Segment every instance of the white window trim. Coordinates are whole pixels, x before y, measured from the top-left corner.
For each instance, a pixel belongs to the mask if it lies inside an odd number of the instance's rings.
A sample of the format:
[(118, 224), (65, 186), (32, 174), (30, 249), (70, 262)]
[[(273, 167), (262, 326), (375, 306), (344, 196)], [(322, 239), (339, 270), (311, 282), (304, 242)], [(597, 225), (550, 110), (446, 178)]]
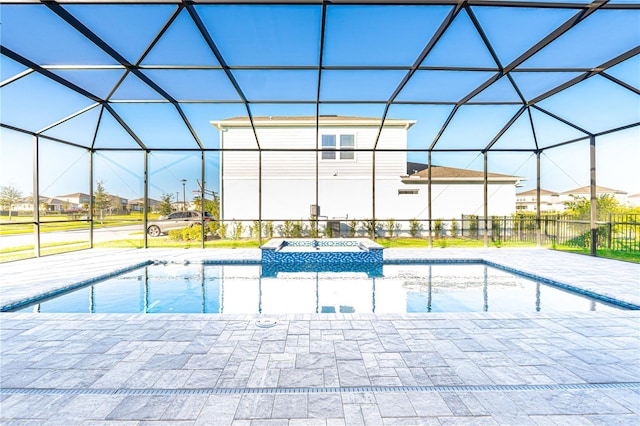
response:
[[(357, 141), (357, 136), (356, 132), (326, 132), (320, 134), (319, 148), (320, 152), (319, 160), (322, 162), (357, 162), (357, 154), (355, 150), (358, 144)], [(344, 135), (348, 135), (353, 136), (354, 143), (353, 150), (355, 151), (350, 151), (354, 154), (352, 159), (341, 159), (340, 156), (341, 147), (339, 146), (340, 142), (340, 137)], [(336, 142), (336, 148), (332, 150), (328, 149), (324, 149), (322, 145), (322, 139), (324, 135), (329, 136), (335, 136)], [(326, 159), (322, 158), (322, 153), (326, 151), (329, 152), (336, 152), (336, 158), (332, 159)]]

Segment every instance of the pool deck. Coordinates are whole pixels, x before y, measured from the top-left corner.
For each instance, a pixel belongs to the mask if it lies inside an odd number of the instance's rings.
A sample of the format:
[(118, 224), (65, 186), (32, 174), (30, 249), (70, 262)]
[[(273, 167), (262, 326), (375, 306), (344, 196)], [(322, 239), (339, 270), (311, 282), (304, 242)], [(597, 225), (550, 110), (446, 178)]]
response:
[[(640, 423), (640, 311), (560, 313), (352, 314), (243, 315), (185, 314), (60, 314), (0, 313), (0, 424), (233, 425), (355, 425), (363, 424), (490, 425), (635, 425)], [(0, 304), (4, 305), (152, 260), (183, 263), (207, 260), (260, 260), (260, 249), (181, 249), (120, 250), (95, 249), (9, 263), (0, 265)], [(385, 259), (479, 259), (636, 304), (640, 304), (640, 265), (541, 249), (385, 249)], [(272, 328), (260, 328), (256, 321), (265, 317), (277, 322)]]

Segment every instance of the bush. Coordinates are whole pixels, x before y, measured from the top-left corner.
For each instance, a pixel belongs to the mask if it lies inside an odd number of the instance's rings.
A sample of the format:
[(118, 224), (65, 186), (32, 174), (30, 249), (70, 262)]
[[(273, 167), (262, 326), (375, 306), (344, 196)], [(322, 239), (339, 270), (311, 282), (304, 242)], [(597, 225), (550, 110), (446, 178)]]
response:
[(260, 238), (260, 223), (258, 220), (254, 220), (253, 222), (253, 226), (251, 228), (251, 233), (256, 239)]
[(301, 238), (304, 229), (301, 221), (297, 221), (297, 222), (292, 223), (292, 231), (291, 236), (294, 238)]
[(309, 219), (310, 229), (310, 234), (311, 238), (317, 238), (318, 236), (318, 223), (317, 219), (311, 218)]
[(274, 226), (272, 221), (268, 221), (262, 226), (264, 226), (264, 230), (266, 237), (271, 238), (273, 238), (274, 234)]
[(456, 237), (458, 235), (459, 225), (456, 219), (452, 219), (451, 224), (451, 235), (452, 237)]
[(293, 221), (287, 220), (285, 220), (283, 225), (282, 232), (282, 236), (286, 238), (289, 238), (293, 236)]
[(328, 238), (333, 238), (333, 230), (329, 225), (325, 225), (324, 231), (324, 235)]
[(386, 227), (390, 238), (393, 238), (395, 230), (396, 230), (396, 224), (394, 219), (392, 218), (391, 218), (386, 221)]
[(202, 241), (202, 229), (201, 225), (195, 225), (193, 226), (180, 229), (176, 230), (170, 230), (168, 233), (168, 237), (170, 240), (181, 241)]
[(219, 226), (218, 233), (221, 239), (226, 239), (227, 237), (227, 230), (228, 226), (226, 223), (222, 223), (222, 221)]
[(477, 237), (478, 235), (478, 216), (476, 215), (470, 215), (469, 218), (470, 222), (469, 227), (470, 237)]
[(409, 230), (411, 237), (417, 238), (419, 234), (421, 226), (420, 222), (416, 219), (414, 218), (410, 220), (410, 225)]
[(233, 238), (237, 240), (241, 238), (244, 228), (242, 222), (234, 221), (232, 230)]
[(353, 238), (354, 237), (355, 237), (357, 230), (358, 222), (359, 221), (351, 219), (353, 220), (349, 220), (348, 225), (350, 229), (349, 230), (349, 236)]
[(434, 228), (435, 238), (439, 238), (443, 235), (442, 234), (444, 228), (442, 219), (438, 219), (434, 221)]

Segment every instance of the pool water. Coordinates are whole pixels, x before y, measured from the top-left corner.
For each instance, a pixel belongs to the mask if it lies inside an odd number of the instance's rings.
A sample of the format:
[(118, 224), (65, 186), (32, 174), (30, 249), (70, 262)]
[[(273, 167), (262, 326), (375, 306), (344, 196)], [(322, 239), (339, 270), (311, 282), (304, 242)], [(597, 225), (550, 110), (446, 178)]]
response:
[(598, 311), (622, 309), (605, 302), (506, 272), (483, 264), (422, 264), (373, 266), (374, 271), (349, 272), (337, 266), (335, 272), (323, 265), (317, 269), (310, 265), (304, 270), (270, 270), (266, 276), (262, 272), (262, 265), (207, 265), (193, 264), (189, 265), (152, 265), (111, 278), (104, 281), (25, 306), (14, 311), (73, 313), (223, 313), (244, 314), (267, 313), (403, 313), (426, 312), (503, 312)]

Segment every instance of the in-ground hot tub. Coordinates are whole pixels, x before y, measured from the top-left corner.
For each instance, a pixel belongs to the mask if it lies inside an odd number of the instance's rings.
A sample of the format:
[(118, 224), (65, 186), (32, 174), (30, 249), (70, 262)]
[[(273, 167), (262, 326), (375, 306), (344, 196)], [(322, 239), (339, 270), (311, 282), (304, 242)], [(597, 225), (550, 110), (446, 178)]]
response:
[(355, 238), (347, 239), (343, 238), (313, 239), (300, 238), (302, 239), (272, 239), (261, 247), (263, 263), (383, 263), (383, 247), (369, 239), (363, 238)]

